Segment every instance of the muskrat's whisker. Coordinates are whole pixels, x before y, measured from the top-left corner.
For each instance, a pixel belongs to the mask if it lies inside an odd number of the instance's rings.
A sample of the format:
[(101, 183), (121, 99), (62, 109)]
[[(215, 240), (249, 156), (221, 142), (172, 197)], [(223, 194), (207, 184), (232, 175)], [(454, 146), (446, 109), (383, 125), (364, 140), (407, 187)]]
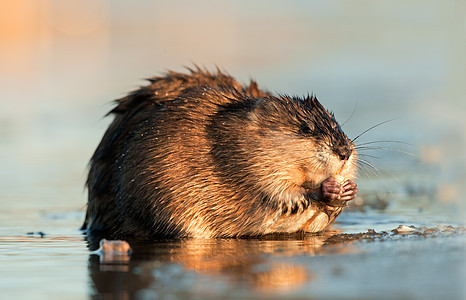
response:
[(361, 147), (356, 147), (355, 149), (359, 151), (364, 150), (381, 150), (381, 147), (369, 146), (365, 146)]
[(360, 137), (371, 130), (384, 124), (398, 119), (399, 118), (394, 118), (396, 119), (392, 119), (381, 122), (372, 126), (365, 130), (350, 141), (354, 142), (353, 143)]
[(365, 157), (377, 159), (381, 159), (382, 158), (377, 156), (366, 154), (358, 153), (358, 156), (363, 157)]
[(358, 169), (364, 172), (367, 177), (369, 178), (371, 177), (370, 174), (374, 174), (375, 176), (379, 177), (379, 176), (371, 167), (364, 164), (365, 163), (361, 163), (359, 164), (358, 165)]
[(366, 170), (367, 170), (368, 173), (365, 174), (369, 175), (369, 173), (370, 173), (376, 176), (380, 179), (382, 179), (380, 175), (380, 171), (374, 166), (366, 161), (358, 161), (360, 166)]
[(380, 173), (380, 171), (371, 163), (366, 160), (360, 158), (359, 157), (357, 161), (360, 163), (370, 167), (377, 172)]
[(348, 119), (341, 124), (341, 127), (343, 127), (347, 122), (351, 120), (351, 119), (355, 113), (357, 106), (358, 102), (356, 99), (356, 102), (352, 112)]
[[(377, 174), (381, 174), (381, 172), (371, 163), (366, 160), (360, 159), (358, 157), (358, 162), (362, 164), (363, 165), (368, 166), (377, 172)], [(383, 169), (384, 171), (393, 177), (398, 181), (399, 181), (397, 177), (393, 174), (385, 169)], [(379, 175), (378, 177), (381, 179), (382, 179)]]
[[(381, 177), (380, 172), (377, 168), (376, 168), (370, 163), (366, 161), (358, 161), (360, 162), (360, 166), (362, 167), (372, 174), (380, 179), (384, 184), (390, 193), (392, 195), (394, 194), (384, 179)], [(367, 172), (366, 175), (370, 178), (369, 174)], [(374, 181), (371, 179), (372, 184), (374, 184)]]
[(368, 167), (362, 164), (357, 164), (357, 166), (358, 170), (362, 171), (367, 175), (369, 175), (367, 168)]
[(368, 177), (369, 177), (369, 173), (366, 171), (366, 167), (360, 164), (357, 164), (356, 166), (357, 170), (363, 173)]
[(419, 156), (413, 153), (398, 149), (385, 147), (359, 147), (361, 148), (356, 147), (356, 150), (360, 151), (371, 150), (386, 150), (393, 151), (405, 154), (410, 156), (417, 157)]
[(360, 148), (356, 148), (356, 149), (358, 152), (358, 156), (366, 155), (368, 154), (362, 153), (366, 151), (370, 151), (374, 152), (374, 151), (380, 154), (382, 154), (383, 153), (379, 150), (383, 150), (376, 147), (362, 147)]
[[(371, 163), (365, 160), (359, 159), (358, 158), (358, 162), (363, 166), (366, 168), (369, 166), (371, 169), (369, 169), (371, 172), (371, 173), (375, 175), (380, 179), (381, 179), (384, 184), (392, 195), (394, 195), (393, 194), (390, 188), (383, 178), (380, 176), (381, 172)], [(400, 182), (400, 179), (392, 173), (384, 168), (382, 168), (383, 171), (388, 174), (392, 177), (398, 182)], [(374, 172), (372, 169), (373, 169), (377, 172)]]
[(407, 145), (412, 146), (416, 146), (413, 144), (409, 143), (400, 141), (392, 140), (378, 140), (374, 141), (361, 143), (356, 145), (356, 147), (372, 144), (381, 143), (393, 143)]

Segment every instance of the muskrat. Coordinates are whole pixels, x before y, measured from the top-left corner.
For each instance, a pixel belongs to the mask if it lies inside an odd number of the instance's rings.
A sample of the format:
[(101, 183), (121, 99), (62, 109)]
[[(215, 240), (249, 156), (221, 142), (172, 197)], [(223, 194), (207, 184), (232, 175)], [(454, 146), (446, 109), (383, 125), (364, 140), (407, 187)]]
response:
[[(263, 235), (271, 233), (320, 232), (334, 221), (348, 201), (353, 200), (358, 189), (354, 181), (357, 156), (353, 142), (346, 136), (332, 114), (321, 105), (315, 96), (304, 97), (276, 96), (260, 89), (254, 80), (245, 86), (219, 70), (215, 73), (197, 68), (185, 73), (169, 72), (164, 76), (151, 78), (149, 84), (116, 101), (116, 107), (108, 113), (115, 116), (91, 159), (87, 185), (89, 193), (86, 218), (83, 227), (89, 233), (103, 233), (112, 238), (137, 238), (148, 239), (174, 237), (234, 237)], [(334, 174), (340, 174), (345, 180), (341, 182), (335, 178)]]

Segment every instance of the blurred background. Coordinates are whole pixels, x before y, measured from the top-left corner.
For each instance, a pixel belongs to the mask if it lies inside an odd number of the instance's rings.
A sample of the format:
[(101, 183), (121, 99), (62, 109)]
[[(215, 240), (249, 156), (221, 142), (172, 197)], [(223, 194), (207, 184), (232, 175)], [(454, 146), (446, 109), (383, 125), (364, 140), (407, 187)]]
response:
[(71, 226), (74, 230), (81, 222), (87, 197), (84, 187), (87, 163), (111, 119), (102, 117), (112, 108), (111, 101), (144, 84), (144, 78), (160, 74), (169, 69), (180, 71), (194, 63), (212, 70), (217, 66), (245, 82), (252, 78), (263, 88), (274, 92), (295, 95), (315, 93), (319, 99), (342, 123), (353, 115), (343, 128), (351, 138), (377, 123), (394, 119), (364, 135), (359, 142), (396, 141), (401, 143), (379, 143), (378, 158), (371, 162), (379, 170), (378, 175), (361, 173), (361, 189), (421, 194), (419, 202), (433, 201), (464, 210), (462, 188), (465, 178), (466, 22), (466, 1), (445, 0), (381, 1), (365, 0), (345, 1), (193, 1), (16, 0), (0, 2), (0, 195), (2, 228), (30, 221), (36, 212), (79, 211)]
[[(201, 261), (236, 262), (241, 266), (219, 268), (219, 273), (189, 272), (190, 255), (177, 251), (183, 247), (167, 248), (167, 264), (148, 262), (148, 277), (134, 278), (146, 265), (121, 270), (122, 281), (115, 270), (99, 268), (98, 257), (90, 255), (79, 228), (83, 221), (87, 195), (84, 185), (88, 161), (111, 120), (103, 117), (113, 106), (112, 101), (145, 84), (145, 78), (171, 70), (182, 71), (193, 63), (214, 71), (217, 66), (244, 82), (255, 79), (263, 89), (297, 96), (314, 92), (324, 106), (334, 112), (349, 137), (355, 137), (376, 124), (388, 121), (364, 134), (356, 141), (376, 147), (366, 158), (374, 167), (363, 170), (358, 181), (360, 206), (348, 209), (337, 219), (336, 228), (346, 233), (361, 233), (370, 228), (388, 232), (401, 224), (439, 228), (443, 224), (457, 226), (465, 223), (466, 213), (463, 191), (466, 180), (466, 0), (365, 0), (257, 1), (31, 0), (0, 1), (0, 231), (0, 288), (4, 297), (19, 299), (83, 299), (104, 295), (98, 284), (113, 283), (117, 294), (128, 295), (127, 286), (154, 284), (147, 298), (162, 293), (198, 290), (217, 295), (251, 295), (251, 283), (270, 266), (271, 276), (283, 283), (297, 281), (303, 289), (288, 286), (302, 298), (376, 299), (393, 297), (403, 299), (463, 299), (465, 294), (464, 236), (401, 240), (391, 234), (384, 243), (363, 243), (339, 252), (324, 246), (321, 253), (311, 250), (322, 245), (324, 237), (316, 236), (317, 241), (258, 241), (224, 240), (204, 241), (207, 251), (192, 245), (184, 247)], [(277, 257), (268, 252), (274, 244)]]

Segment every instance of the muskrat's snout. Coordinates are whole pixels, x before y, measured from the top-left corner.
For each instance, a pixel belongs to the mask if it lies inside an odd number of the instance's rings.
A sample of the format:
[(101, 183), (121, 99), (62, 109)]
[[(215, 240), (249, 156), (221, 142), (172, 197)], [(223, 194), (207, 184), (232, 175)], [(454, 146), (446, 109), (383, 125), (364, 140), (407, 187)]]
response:
[(335, 151), (335, 153), (340, 159), (340, 160), (344, 161), (348, 160), (351, 155), (353, 151), (348, 147), (342, 147), (344, 148), (340, 148)]
[(353, 146), (351, 141), (346, 137), (342, 131), (337, 132), (337, 133), (333, 135), (338, 138), (332, 142), (334, 143), (331, 143), (331, 151), (336, 157), (342, 161), (347, 161), (353, 153), (354, 151), (354, 146)]

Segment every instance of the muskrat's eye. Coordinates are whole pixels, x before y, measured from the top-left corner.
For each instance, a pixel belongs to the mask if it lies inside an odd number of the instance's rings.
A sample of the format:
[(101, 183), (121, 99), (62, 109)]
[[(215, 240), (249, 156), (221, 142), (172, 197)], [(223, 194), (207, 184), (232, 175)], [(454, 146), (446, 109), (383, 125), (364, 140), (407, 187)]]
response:
[(300, 128), (300, 132), (304, 134), (312, 134), (313, 132), (313, 128), (310, 127), (307, 123), (303, 123)]

